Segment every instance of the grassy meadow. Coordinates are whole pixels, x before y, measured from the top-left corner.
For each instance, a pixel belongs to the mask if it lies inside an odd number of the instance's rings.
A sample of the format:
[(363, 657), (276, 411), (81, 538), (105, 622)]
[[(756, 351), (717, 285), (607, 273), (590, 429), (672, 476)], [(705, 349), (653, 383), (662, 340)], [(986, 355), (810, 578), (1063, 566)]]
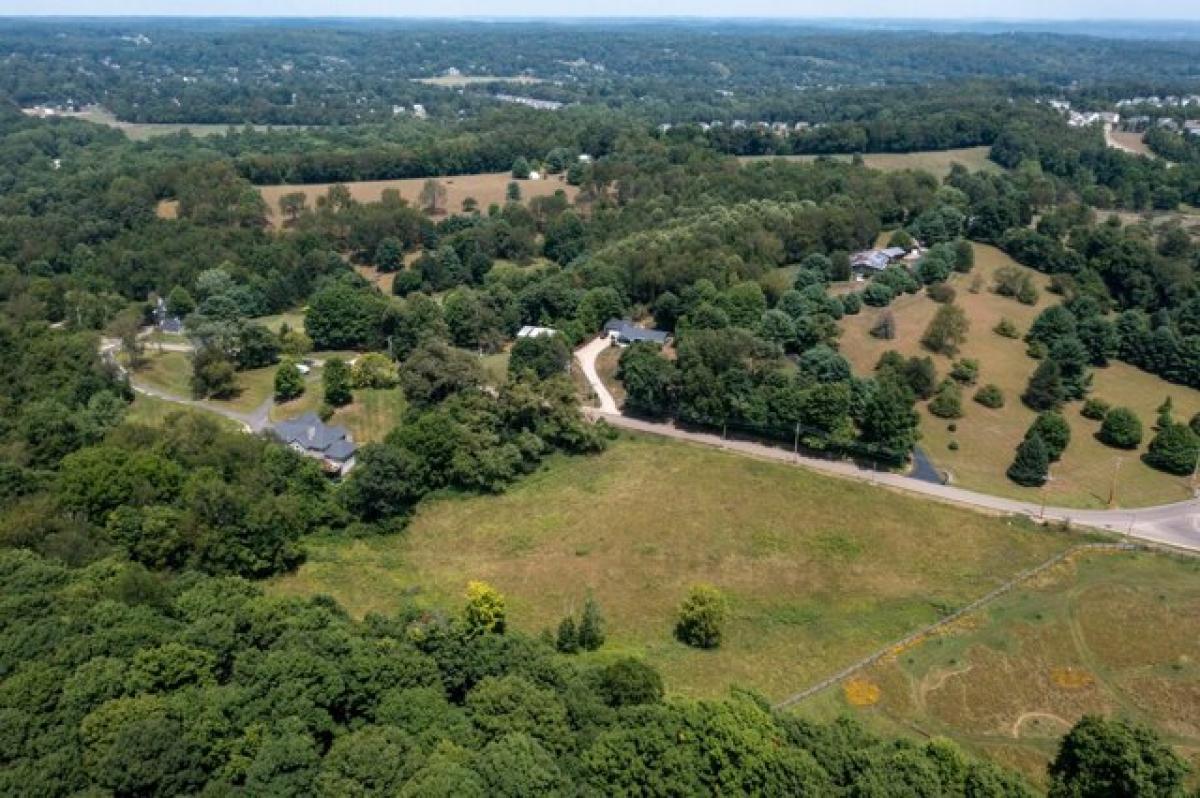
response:
[[(1062, 410), (1072, 429), (1072, 440), (1060, 462), (1051, 467), (1051, 480), (1044, 490), (1019, 487), (1004, 476), (1016, 447), (1036, 415), (1019, 400), (1037, 362), (1025, 355), (1026, 343), (997, 335), (992, 330), (1003, 316), (1012, 320), (1023, 336), (1039, 312), (1060, 299), (1044, 290), (1048, 280), (1044, 275), (1029, 270), (1042, 293), (1036, 305), (1028, 306), (990, 292), (994, 270), (1016, 262), (994, 247), (975, 245), (976, 267), (970, 275), (955, 275), (950, 282), (958, 290), (956, 301), (964, 310), (972, 325), (959, 357), (977, 358), (981, 364), (979, 384), (996, 383), (1005, 393), (1005, 406), (992, 411), (973, 401), (974, 386), (964, 388), (964, 417), (955, 421), (956, 432), (949, 431), (950, 422), (933, 416), (922, 406), (922, 446), (938, 466), (951, 474), (954, 485), (1036, 502), (1044, 495), (1050, 504), (1096, 508), (1106, 506), (1113, 479), (1117, 475), (1117, 503), (1122, 506), (1143, 506), (1187, 499), (1191, 495), (1187, 479), (1164, 474), (1143, 464), (1138, 456), (1148, 447), (1156, 407), (1170, 395), (1179, 418), (1186, 419), (1200, 409), (1200, 391), (1176, 385), (1122, 363), (1095, 370), (1092, 396), (1135, 410), (1148, 432), (1140, 450), (1133, 452), (1110, 448), (1094, 438), (1100, 424), (1080, 416), (1081, 402), (1070, 403)], [(867, 333), (884, 310), (865, 307), (860, 314), (843, 318), (840, 348), (859, 374), (869, 374), (884, 351), (894, 349), (905, 355), (926, 355), (919, 340), (938, 306), (923, 293), (899, 297), (890, 307), (898, 329), (894, 340), (878, 340)], [(932, 355), (940, 375), (947, 374), (952, 360), (941, 355)], [(978, 274), (983, 280), (978, 294), (968, 290)], [(952, 440), (959, 444), (957, 452), (948, 448)]]
[[(121, 130), (133, 141), (144, 141), (148, 139), (175, 134), (186, 130), (190, 135), (201, 137), (224, 134), (231, 129), (240, 129), (244, 125), (192, 123), (140, 123), (121, 121), (113, 114), (105, 109), (96, 107), (66, 115)], [(259, 131), (296, 129), (296, 126), (280, 126), (252, 125), (254, 129)]]
[(849, 711), (883, 732), (953, 737), (981, 754), (1040, 780), (1062, 734), (1085, 713), (1117, 714), (1150, 723), (1200, 771), (1200, 561), (1148, 553), (1086, 553), (1054, 569), (947, 631), (885, 661), (795, 708), (799, 713), (831, 716)]
[[(1002, 171), (1000, 166), (988, 158), (990, 147), (983, 146), (936, 151), (922, 151), (907, 153), (883, 153), (863, 154), (865, 166), (883, 171), (899, 171), (909, 169), (926, 171), (940, 178), (948, 175), (953, 164), (958, 163), (973, 171)], [(809, 155), (792, 155), (790, 156), (743, 156), (739, 160), (748, 161), (779, 157), (802, 162), (810, 162), (821, 156)], [(839, 155), (829, 156), (838, 160), (849, 161), (852, 156)]]
[[(563, 615), (580, 607), (589, 588), (603, 608), (609, 627), (609, 644), (597, 656), (631, 653), (644, 657), (661, 669), (673, 693), (715, 697), (734, 684), (752, 686), (777, 700), (989, 590), (1010, 575), (1065, 548), (1073, 539), (1019, 521), (987, 516), (793, 468), (658, 438), (623, 436), (602, 456), (556, 458), (501, 496), (432, 499), (420, 508), (407, 533), (386, 538), (309, 540), (309, 561), (296, 572), (270, 581), (269, 590), (281, 594), (331, 594), (355, 616), (392, 610), (409, 594), (432, 606), (457, 606), (468, 579), (489, 580), (507, 596), (511, 622), (529, 633), (556, 626)], [(672, 639), (673, 614), (690, 585), (710, 581), (727, 593), (732, 607), (726, 642), (716, 651), (696, 651)]]

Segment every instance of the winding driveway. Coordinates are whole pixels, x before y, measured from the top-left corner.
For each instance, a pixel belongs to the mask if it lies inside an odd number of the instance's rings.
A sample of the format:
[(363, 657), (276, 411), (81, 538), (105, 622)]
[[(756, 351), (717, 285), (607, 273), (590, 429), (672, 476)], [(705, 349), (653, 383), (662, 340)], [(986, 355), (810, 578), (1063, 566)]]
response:
[(751, 441), (727, 439), (716, 434), (683, 429), (672, 423), (651, 422), (622, 415), (611, 395), (600, 379), (595, 367), (595, 359), (609, 344), (608, 339), (600, 338), (587, 343), (574, 353), (582, 371), (600, 402), (600, 407), (585, 408), (585, 414), (594, 419), (603, 419), (610, 425), (633, 431), (663, 436), (727, 450), (746, 455), (797, 465), (831, 475), (916, 494), (993, 513), (1014, 514), (1115, 532), (1143, 541), (1193, 551), (1200, 551), (1200, 500), (1196, 499), (1159, 506), (1124, 510), (1092, 510), (1048, 506), (994, 496), (947, 485), (936, 484), (885, 471), (875, 471), (845, 460), (826, 460)]
[[(270, 411), (273, 406), (273, 397), (268, 397), (247, 414), (206, 402), (178, 396), (140, 381), (120, 363), (116, 356), (121, 348), (121, 342), (117, 339), (101, 338), (100, 355), (115, 367), (119, 373), (127, 378), (131, 387), (135, 392), (172, 403), (195, 408), (223, 416), (238, 423), (249, 433), (254, 434), (264, 431), (270, 424)], [(190, 344), (166, 344), (152, 343), (151, 346), (160, 347), (165, 351), (191, 352), (193, 348)]]

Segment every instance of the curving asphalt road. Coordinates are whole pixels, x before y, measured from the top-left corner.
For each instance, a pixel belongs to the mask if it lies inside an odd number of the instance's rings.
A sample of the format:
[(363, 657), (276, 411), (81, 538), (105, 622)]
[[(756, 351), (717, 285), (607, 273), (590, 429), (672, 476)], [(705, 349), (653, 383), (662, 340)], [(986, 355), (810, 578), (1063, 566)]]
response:
[(602, 338), (587, 343), (574, 354), (600, 403), (600, 407), (584, 408), (587, 415), (624, 429), (687, 441), (761, 458), (794, 464), (831, 475), (916, 494), (993, 513), (1016, 514), (1114, 532), (1147, 542), (1193, 551), (1200, 551), (1200, 499), (1152, 507), (1123, 510), (1091, 510), (1048, 506), (989, 495), (952, 486), (936, 484), (893, 473), (867, 469), (848, 461), (823, 459), (794, 453), (789, 450), (749, 441), (725, 439), (716, 434), (682, 429), (671, 423), (650, 422), (622, 415), (610, 393), (599, 378), (594, 361), (610, 342)]

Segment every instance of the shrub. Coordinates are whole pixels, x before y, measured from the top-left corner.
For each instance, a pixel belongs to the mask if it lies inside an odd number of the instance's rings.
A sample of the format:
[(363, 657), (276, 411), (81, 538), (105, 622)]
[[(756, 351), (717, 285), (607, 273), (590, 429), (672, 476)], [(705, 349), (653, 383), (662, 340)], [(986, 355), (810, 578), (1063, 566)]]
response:
[(866, 287), (862, 293), (862, 301), (868, 305), (878, 307), (886, 307), (893, 299), (895, 294), (890, 287), (880, 282), (873, 281)]
[(1003, 407), (1005, 401), (1003, 392), (999, 387), (994, 384), (988, 384), (981, 387), (974, 395), (974, 401), (986, 407), (993, 409), (997, 409)]
[(1098, 434), (1099, 440), (1108, 445), (1119, 448), (1128, 449), (1133, 449), (1140, 445), (1143, 438), (1143, 427), (1141, 421), (1133, 411), (1126, 407), (1118, 407), (1111, 410), (1105, 415)]
[(969, 321), (961, 308), (955, 305), (942, 305), (930, 322), (921, 339), (921, 343), (931, 351), (951, 356), (957, 353), (959, 346), (966, 340), (966, 334), (969, 329)]
[(356, 388), (376, 388), (383, 389), (395, 387), (399, 382), (397, 366), (394, 361), (386, 355), (378, 352), (373, 352), (359, 356), (351, 368), (351, 383)]
[(1027, 305), (1035, 305), (1039, 298), (1039, 293), (1031, 281), (1023, 283), (1016, 296), (1017, 300), (1021, 303)]
[(845, 294), (842, 298), (843, 311), (845, 315), (856, 315), (860, 312), (862, 304), (862, 298), (858, 292)]
[(950, 373), (950, 377), (961, 383), (968, 385), (973, 385), (977, 380), (980, 367), (978, 360), (969, 358), (965, 358), (953, 364)]
[(1111, 408), (1108, 402), (1096, 397), (1091, 397), (1086, 399), (1081, 409), (1081, 415), (1086, 418), (1093, 420), (1102, 421), (1105, 417)]
[(890, 311), (885, 311), (870, 329), (869, 334), (873, 337), (884, 340), (891, 340), (895, 338), (896, 332), (896, 328), (894, 316)]
[(953, 440), (948, 443), (948, 449), (952, 451), (959, 451), (959, 445), (957, 441)]
[(932, 414), (940, 418), (959, 418), (963, 415), (962, 406), (961, 390), (958, 384), (951, 380), (947, 379), (940, 384), (929, 404), (929, 409)]
[(1007, 318), (1002, 318), (992, 330), (997, 334), (1010, 339), (1016, 339), (1020, 337), (1020, 333), (1012, 321)]
[(699, 648), (715, 648), (719, 646), (722, 638), (723, 627), (727, 614), (726, 600), (719, 590), (709, 585), (696, 585), (691, 588), (688, 596), (680, 607), (675, 628), (675, 635), (682, 643)]
[(945, 282), (931, 284), (926, 288), (926, 292), (930, 299), (936, 302), (944, 304), (952, 303), (956, 297), (956, 290)]

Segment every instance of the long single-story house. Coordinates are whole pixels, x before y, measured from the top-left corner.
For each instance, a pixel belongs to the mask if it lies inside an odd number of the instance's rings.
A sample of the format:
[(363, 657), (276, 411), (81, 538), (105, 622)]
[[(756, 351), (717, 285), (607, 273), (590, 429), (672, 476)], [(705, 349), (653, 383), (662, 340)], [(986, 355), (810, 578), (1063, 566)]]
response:
[(604, 326), (604, 334), (618, 345), (624, 346), (641, 341), (647, 341), (661, 345), (665, 345), (671, 336), (669, 332), (649, 329), (638, 326), (628, 319), (610, 319)]
[(530, 325), (525, 325), (520, 328), (516, 335), (517, 339), (524, 338), (553, 337), (558, 331), (552, 328)]
[(310, 411), (292, 420), (278, 422), (272, 428), (276, 437), (300, 454), (320, 460), (326, 472), (341, 476), (353, 469), (357, 448), (345, 427), (325, 424), (315, 413)]
[(902, 260), (909, 253), (904, 247), (890, 247), (889, 248), (865, 250), (851, 254), (850, 260), (852, 271), (859, 273), (869, 273), (882, 271), (895, 262)]

